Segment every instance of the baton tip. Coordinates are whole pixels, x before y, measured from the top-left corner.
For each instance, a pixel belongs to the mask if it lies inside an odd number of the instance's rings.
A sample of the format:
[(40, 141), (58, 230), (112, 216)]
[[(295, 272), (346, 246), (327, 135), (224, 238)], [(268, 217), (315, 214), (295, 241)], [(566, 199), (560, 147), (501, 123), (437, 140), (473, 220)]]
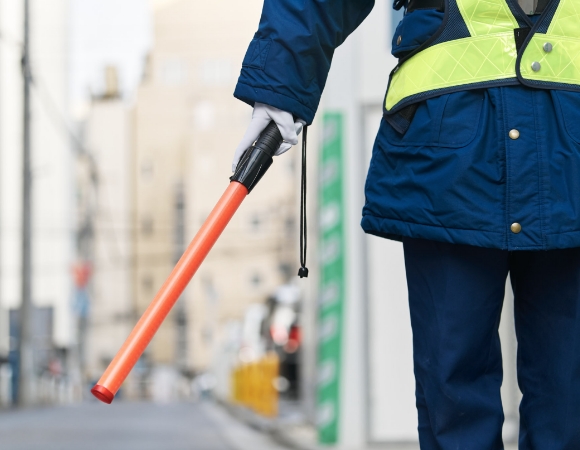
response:
[(97, 384), (91, 389), (91, 393), (99, 400), (107, 404), (111, 404), (114, 398), (114, 394), (110, 392), (107, 388), (98, 384)]

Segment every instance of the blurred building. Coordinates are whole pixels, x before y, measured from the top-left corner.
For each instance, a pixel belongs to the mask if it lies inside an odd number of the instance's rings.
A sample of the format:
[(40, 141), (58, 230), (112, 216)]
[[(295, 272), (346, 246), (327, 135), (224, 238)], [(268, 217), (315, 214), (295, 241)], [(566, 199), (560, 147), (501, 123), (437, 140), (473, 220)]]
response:
[[(135, 182), (135, 235), (136, 256), (135, 288), (138, 310), (144, 309), (190, 239), (194, 235), (229, 182), (232, 153), (250, 120), (251, 108), (232, 99), (232, 93), (247, 41), (253, 33), (262, 2), (229, 2), (226, 9), (219, 3), (202, 4), (194, 1), (174, 1), (155, 13), (155, 43), (151, 54), (147, 76), (139, 90), (136, 109)], [(228, 320), (241, 319), (248, 304), (265, 301), (268, 295), (289, 276), (289, 266), (296, 261), (295, 217), (298, 197), (294, 156), (276, 163), (266, 177), (270, 179), (269, 190), (256, 189), (242, 207), (194, 279), (170, 320), (162, 327), (151, 348), (150, 359), (160, 362), (176, 362), (183, 368), (199, 371), (209, 368), (224, 324)]]
[[(202, 3), (192, 0), (178, 0), (164, 3), (154, 12), (154, 45), (130, 115), (117, 96), (106, 95), (93, 101), (85, 133), (87, 148), (95, 161), (84, 161), (80, 174), (86, 187), (90, 182), (90, 164), (94, 163), (98, 178), (96, 211), (91, 214), (88, 199), (82, 216), (91, 215), (93, 235), (88, 246), (94, 266), (88, 338), (90, 376), (98, 376), (119, 347), (138, 316), (142, 314), (229, 183), (232, 154), (251, 119), (251, 108), (231, 98), (246, 47), (254, 31), (262, 1), (216, 3)], [(299, 193), (298, 151), (277, 161), (266, 176), (267, 189), (256, 189), (244, 203), (149, 346), (136, 370), (151, 384), (176, 379), (166, 371), (172, 366), (179, 375), (189, 377), (223, 365), (221, 349), (233, 322), (242, 322), (249, 304), (264, 304), (277, 287), (295, 275), (298, 265), (297, 217)]]
[(93, 380), (99, 379), (103, 369), (110, 361), (130, 331), (135, 318), (131, 285), (132, 256), (131, 153), (133, 132), (131, 112), (126, 102), (121, 97), (118, 85), (118, 75), (115, 67), (107, 67), (105, 71), (105, 90), (93, 98), (84, 126), (85, 155), (80, 155), (78, 169), (78, 243), (79, 253), (90, 274), (90, 281), (86, 287), (76, 286), (77, 304), (90, 303), (81, 309), (78, 327), (82, 361), (86, 376)]
[[(39, 328), (35, 327), (35, 370), (37, 394), (50, 402), (50, 393), (42, 394), (42, 378), (47, 376), (70, 381), (73, 375), (75, 335), (72, 302), (73, 283), (71, 270), (74, 260), (74, 149), (68, 132), (67, 99), (68, 0), (43, 1), (31, 0), (31, 59), (33, 83), (32, 94), (32, 146), (33, 188), (32, 245), (33, 253), (32, 272), (33, 321)], [(18, 360), (17, 349), (18, 311), (21, 299), (21, 267), (22, 139), (22, 80), (20, 64), (23, 29), (23, 0), (0, 0), (0, 280), (0, 354), (5, 347), (7, 333), (11, 330), (10, 355), (13, 363)], [(6, 310), (12, 311), (7, 321)]]

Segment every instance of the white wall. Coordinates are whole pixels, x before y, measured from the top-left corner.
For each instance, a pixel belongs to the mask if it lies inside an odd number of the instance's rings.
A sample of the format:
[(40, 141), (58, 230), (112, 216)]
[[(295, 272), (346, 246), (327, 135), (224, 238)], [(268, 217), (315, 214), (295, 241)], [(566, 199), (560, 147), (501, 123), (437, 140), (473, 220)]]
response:
[(0, 0), (0, 26), (3, 38), (0, 42), (0, 257), (1, 261), (0, 274), (0, 300), (6, 308), (15, 306), (20, 295), (20, 253), (21, 199), (20, 194), (21, 190), (22, 106), (21, 99), (22, 87), (20, 69), (20, 49), (18, 45), (22, 38), (21, 28), (22, 20), (21, 0)]
[(32, 68), (36, 86), (33, 92), (33, 138), (32, 142), (33, 176), (33, 296), (37, 306), (54, 306), (54, 341), (57, 346), (69, 346), (73, 339), (73, 327), (71, 310), (72, 300), (72, 282), (71, 271), (74, 255), (75, 224), (74, 220), (74, 156), (70, 138), (65, 129), (67, 120), (68, 44), (68, 26), (69, 0), (34, 0), (31, 5), (31, 38)]
[(373, 11), (360, 28), (336, 51), (320, 111), (327, 110), (341, 110), (345, 115), (346, 173), (348, 263), (347, 272), (349, 276), (344, 317), (344, 337), (341, 398), (340, 447), (357, 449), (368, 441), (411, 440), (416, 438), (416, 428), (409, 319), (406, 310), (406, 291), (402, 250), (399, 244), (364, 235), (360, 225), (361, 211), (364, 204), (364, 183), (370, 159), (370, 153), (382, 112), (381, 105), (390, 72), (396, 61), (390, 56), (390, 13), (387, 2), (377, 2)]
[[(72, 210), (74, 195), (73, 187), (71, 145), (64, 126), (67, 103), (68, 0), (54, 0), (50, 2), (33, 0), (31, 4), (31, 53), (33, 76), (36, 82), (32, 92), (32, 125), (33, 129), (32, 150), (33, 190), (33, 300), (36, 306), (54, 306), (54, 340), (56, 345), (66, 347), (72, 342), (71, 289), (71, 266), (73, 255), (74, 224)], [(20, 70), (20, 50), (18, 44), (22, 40), (23, 0), (0, 0), (0, 30), (11, 40), (2, 42), (0, 49), (0, 271), (0, 298), (6, 308), (16, 308), (20, 302), (21, 239), (22, 145), (22, 86)]]
[[(374, 441), (415, 441), (417, 437), (417, 423), (414, 394), (415, 390), (412, 356), (412, 338), (402, 243), (367, 235), (366, 240), (367, 255), (368, 309), (368, 334), (369, 358), (368, 363), (369, 397), (369, 440)], [(372, 145), (383, 110), (377, 107), (368, 110), (365, 116), (366, 133), (365, 148), (366, 161), (370, 161)]]

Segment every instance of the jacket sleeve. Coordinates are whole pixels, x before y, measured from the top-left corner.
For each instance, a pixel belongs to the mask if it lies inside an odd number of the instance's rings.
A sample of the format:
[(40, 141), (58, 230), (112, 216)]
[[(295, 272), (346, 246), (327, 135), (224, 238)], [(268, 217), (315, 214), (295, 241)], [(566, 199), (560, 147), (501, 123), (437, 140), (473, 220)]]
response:
[(334, 51), (352, 33), (371, 11), (374, 5), (374, 0), (265, 0), (258, 30), (250, 44), (244, 59), (240, 76), (234, 93), (235, 97), (253, 106), (256, 101), (290, 112), (310, 124), (314, 118), (327, 77)]

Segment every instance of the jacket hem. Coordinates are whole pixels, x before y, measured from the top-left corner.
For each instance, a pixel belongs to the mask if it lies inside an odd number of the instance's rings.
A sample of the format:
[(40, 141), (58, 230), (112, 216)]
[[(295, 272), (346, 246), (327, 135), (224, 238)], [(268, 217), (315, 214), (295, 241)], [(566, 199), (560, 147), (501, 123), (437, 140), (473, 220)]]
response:
[(256, 102), (263, 103), (291, 113), (297, 118), (304, 120), (309, 126), (314, 118), (315, 112), (298, 101), (292, 98), (265, 88), (256, 87), (239, 81), (236, 86), (234, 93), (234, 97), (243, 101), (253, 107)]
[(570, 232), (565, 232), (549, 234), (545, 235), (547, 245), (547, 249), (559, 249), (580, 247), (580, 231), (568, 231)]
[(580, 247), (580, 230), (549, 234), (545, 234), (545, 247), (541, 243), (536, 246), (514, 247), (508, 248), (500, 243), (505, 242), (505, 236), (498, 232), (478, 230), (459, 229), (420, 224), (365, 214), (362, 219), (361, 225), (365, 233), (392, 240), (401, 241), (405, 237), (431, 240), (455, 244), (460, 244), (511, 251), (535, 251), (573, 248)]
[(459, 244), (465, 244), (479, 247), (492, 248), (507, 250), (506, 246), (499, 244), (504, 241), (504, 237), (502, 233), (489, 231), (478, 230), (458, 229), (413, 223), (365, 214), (361, 222), (361, 226), (366, 233), (393, 240), (401, 241), (403, 237), (417, 238)]

